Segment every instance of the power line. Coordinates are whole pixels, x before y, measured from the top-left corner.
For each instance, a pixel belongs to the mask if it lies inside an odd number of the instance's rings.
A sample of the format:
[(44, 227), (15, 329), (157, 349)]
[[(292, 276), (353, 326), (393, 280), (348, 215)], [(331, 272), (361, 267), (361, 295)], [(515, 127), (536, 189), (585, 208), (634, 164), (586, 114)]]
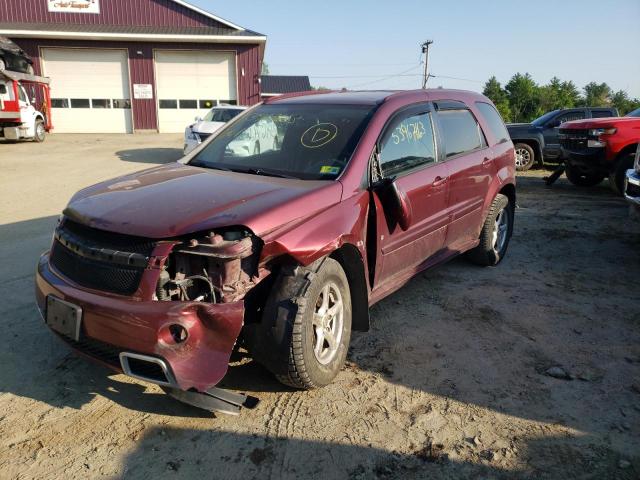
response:
[(355, 88), (363, 86), (393, 78), (403, 76), (412, 76), (407, 73), (421, 67), (421, 65), (419, 64), (399, 73), (381, 77), (375, 80), (354, 85), (347, 88)]

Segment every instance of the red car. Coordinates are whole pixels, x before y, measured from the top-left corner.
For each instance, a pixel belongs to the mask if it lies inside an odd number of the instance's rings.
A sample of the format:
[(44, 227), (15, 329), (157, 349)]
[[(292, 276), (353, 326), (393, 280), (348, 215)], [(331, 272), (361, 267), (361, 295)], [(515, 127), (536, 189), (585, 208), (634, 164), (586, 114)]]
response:
[(635, 150), (640, 140), (640, 108), (629, 113), (624, 117), (614, 117), (571, 121), (564, 123), (560, 126), (559, 133), (560, 142), (567, 155), (565, 174), (569, 181), (575, 185), (582, 186), (595, 186), (608, 176), (611, 187), (617, 194), (623, 195), (626, 170), (633, 168)]
[[(70, 201), (55, 232), (52, 248), (39, 259), (36, 280), (36, 299), (47, 325), (73, 348), (131, 376), (165, 386), (170, 393), (187, 402), (220, 410), (202, 399), (241, 404), (227, 392), (213, 388), (225, 375), (232, 350), (239, 342), (285, 384), (304, 389), (328, 385), (344, 364), (352, 331), (369, 329), (369, 306), (401, 287), (414, 275), (464, 252), (480, 265), (495, 265), (504, 257), (512, 233), (515, 203), (515, 155), (511, 140), (497, 111), (486, 97), (467, 91), (439, 90), (316, 93), (272, 99), (239, 115), (178, 163), (161, 166), (94, 185), (77, 193)], [(272, 149), (242, 156), (228, 145), (241, 140), (247, 131), (273, 121), (279, 136)]]

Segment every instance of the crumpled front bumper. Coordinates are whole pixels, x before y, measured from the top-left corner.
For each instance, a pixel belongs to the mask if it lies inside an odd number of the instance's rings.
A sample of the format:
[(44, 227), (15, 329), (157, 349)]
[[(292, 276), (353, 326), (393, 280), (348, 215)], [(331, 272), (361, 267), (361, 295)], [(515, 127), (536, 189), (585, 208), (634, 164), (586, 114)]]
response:
[[(160, 359), (168, 367), (170, 383), (175, 383), (174, 387), (183, 390), (195, 389), (203, 392), (220, 382), (226, 373), (230, 356), (243, 325), (244, 302), (213, 304), (200, 302), (142, 301), (126, 297), (78, 288), (54, 272), (48, 263), (49, 255), (45, 252), (38, 262), (35, 284), (37, 305), (46, 319), (47, 296), (51, 295), (82, 308), (82, 315), (79, 341), (59, 335), (73, 348), (117, 371), (123, 371), (120, 361), (123, 352)], [(177, 324), (185, 328), (189, 336), (181, 343), (176, 343), (168, 332), (171, 324)]]

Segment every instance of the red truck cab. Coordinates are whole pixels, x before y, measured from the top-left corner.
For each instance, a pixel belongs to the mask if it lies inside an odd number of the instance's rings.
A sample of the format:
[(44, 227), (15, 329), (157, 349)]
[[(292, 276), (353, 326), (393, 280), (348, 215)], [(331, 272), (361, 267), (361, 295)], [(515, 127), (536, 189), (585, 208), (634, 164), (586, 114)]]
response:
[(615, 117), (574, 121), (563, 123), (560, 127), (560, 143), (567, 154), (566, 167), (566, 176), (573, 184), (581, 186), (592, 186), (601, 182), (605, 177), (609, 177), (610, 183), (616, 193), (623, 194), (626, 169), (632, 168), (637, 144), (640, 140), (640, 109), (636, 109), (623, 117)]

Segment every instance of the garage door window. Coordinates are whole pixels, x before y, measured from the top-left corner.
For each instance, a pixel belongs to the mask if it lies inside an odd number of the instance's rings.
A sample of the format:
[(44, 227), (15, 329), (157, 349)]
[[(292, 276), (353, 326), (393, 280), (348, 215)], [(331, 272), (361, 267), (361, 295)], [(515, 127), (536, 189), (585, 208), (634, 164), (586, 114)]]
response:
[(130, 109), (131, 107), (131, 101), (128, 99), (113, 99), (113, 108), (116, 109)]
[(90, 100), (88, 99), (76, 99), (72, 98), (71, 100), (70, 98), (71, 108), (90, 108)]
[(111, 100), (109, 99), (92, 99), (92, 108), (111, 108)]
[(183, 109), (187, 108), (189, 109), (193, 109), (197, 108), (197, 100), (180, 100), (179, 103), (180, 108)]
[(168, 100), (164, 99), (166, 100), (159, 100), (159, 108), (164, 109), (177, 109), (178, 107), (178, 101), (176, 100)]
[(52, 98), (51, 100), (51, 104), (52, 108), (69, 108), (69, 100), (65, 98)]

